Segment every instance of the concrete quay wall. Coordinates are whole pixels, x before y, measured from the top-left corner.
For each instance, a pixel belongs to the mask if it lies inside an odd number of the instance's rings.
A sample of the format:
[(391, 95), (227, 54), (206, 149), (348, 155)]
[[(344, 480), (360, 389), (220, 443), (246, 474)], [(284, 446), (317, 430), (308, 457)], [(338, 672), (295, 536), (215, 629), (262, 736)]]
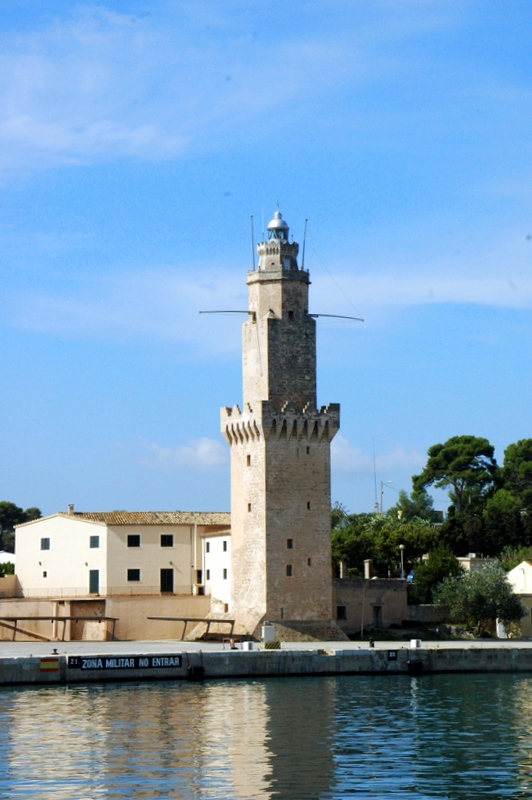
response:
[(63, 684), (121, 681), (271, 677), (314, 675), (371, 674), (399, 674), (422, 675), (435, 673), (528, 672), (532, 672), (532, 647), (477, 647), (473, 645), (462, 648), (410, 648), (402, 646), (396, 649), (350, 649), (219, 651), (180, 651), (177, 643), (172, 653), (169, 647), (164, 656), (159, 653), (137, 655), (131, 654), (82, 655), (24, 656), (0, 659), (0, 685)]

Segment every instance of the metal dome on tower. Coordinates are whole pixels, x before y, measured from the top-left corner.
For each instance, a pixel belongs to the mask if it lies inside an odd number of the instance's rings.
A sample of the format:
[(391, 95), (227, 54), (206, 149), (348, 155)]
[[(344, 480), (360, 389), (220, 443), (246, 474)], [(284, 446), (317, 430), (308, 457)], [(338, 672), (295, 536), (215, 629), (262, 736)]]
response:
[(277, 210), (274, 215), (273, 219), (269, 223), (267, 227), (268, 233), (268, 239), (278, 239), (288, 241), (288, 237), (289, 227), (283, 219), (279, 210)]
[(272, 271), (280, 269), (284, 271), (299, 271), (297, 260), (299, 245), (295, 242), (289, 242), (288, 238), (289, 230), (289, 226), (283, 218), (278, 208), (267, 227), (268, 235), (267, 241), (261, 242), (257, 245), (257, 249), (259, 257), (259, 261), (258, 270), (263, 270)]

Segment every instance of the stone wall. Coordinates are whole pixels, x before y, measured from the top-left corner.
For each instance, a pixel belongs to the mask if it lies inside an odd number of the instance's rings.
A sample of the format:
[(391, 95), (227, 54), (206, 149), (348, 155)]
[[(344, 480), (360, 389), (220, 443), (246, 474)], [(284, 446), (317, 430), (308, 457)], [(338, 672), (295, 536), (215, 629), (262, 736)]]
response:
[(286, 620), (280, 621), (278, 620), (274, 622), (276, 640), (282, 642), (329, 642), (347, 640), (347, 636), (340, 628), (335, 620), (330, 620), (294, 621)]
[(254, 404), (256, 400), (270, 400), (278, 410), (288, 400), (292, 400), (300, 410), (308, 403), (316, 406), (316, 322), (308, 313), (308, 273), (299, 270), (287, 271), (280, 269), (266, 272), (258, 271), (248, 273), (250, 319), (243, 325), (243, 393), (244, 403)]
[(405, 620), (409, 620), (409, 612), (407, 602), (407, 586), (406, 581), (398, 579), (374, 579), (368, 580), (360, 578), (354, 579), (335, 579), (333, 583), (333, 600), (336, 620), (340, 628), (348, 635), (356, 635), (392, 625), (399, 625)]
[[(0, 600), (0, 617), (29, 616), (52, 616), (56, 614), (56, 605), (54, 601), (46, 599), (35, 599), (29, 600), (17, 598)], [(45, 621), (36, 621), (21, 621), (20, 625), (24, 628), (36, 633), (41, 637), (47, 638), (51, 638), (53, 634), (53, 625), (49, 620)], [(13, 639), (13, 633), (11, 629), (0, 625), (0, 640), (4, 641)], [(21, 633), (18, 633), (16, 639), (22, 641), (35, 641), (35, 637), (25, 636)], [(14, 623), (6, 623), (11, 625)]]
[[(115, 640), (144, 640), (181, 639), (184, 623), (175, 621), (149, 620), (148, 616), (155, 616), (207, 618), (210, 611), (210, 598), (206, 596), (181, 596), (175, 595), (150, 597), (124, 595), (95, 599), (18, 599), (0, 601), (0, 616), (34, 616), (34, 620), (20, 622), (21, 627), (51, 640), (62, 637), (63, 623), (36, 619), (40, 616), (104, 616), (117, 618), (115, 630)], [(102, 623), (79, 620), (66, 623), (66, 640), (95, 640), (104, 641), (111, 638), (112, 622)], [(12, 640), (12, 631), (0, 625), (0, 640)], [(36, 637), (19, 632), (16, 641), (35, 641)], [(192, 624), (188, 623), (187, 635), (192, 630)], [(219, 632), (225, 632), (229, 629), (225, 625)], [(198, 625), (197, 636), (203, 632)]]
[[(177, 664), (163, 668), (136, 667), (132, 669), (102, 668), (93, 669), (69, 668), (68, 655), (61, 653), (52, 659), (35, 656), (0, 657), (0, 684), (52, 684), (154, 680), (185, 680), (199, 676), (206, 679), (301, 676), (306, 675), (378, 674), (383, 675), (427, 675), (433, 673), (470, 673), (473, 679), (479, 673), (532, 673), (532, 648), (523, 643), (515, 642), (510, 648), (492, 643), (481, 647), (474, 643), (467, 647), (440, 648), (436, 645), (414, 649), (399, 645), (389, 649), (380, 648), (334, 649), (330, 647), (296, 651), (291, 649), (211, 652), (202, 650), (181, 653), (177, 646), (169, 651), (178, 654)], [(136, 648), (133, 644), (129, 653), (149, 658), (152, 653), (156, 656), (161, 652), (148, 647)], [(102, 662), (113, 652), (107, 647)], [(394, 681), (390, 691), (397, 691), (398, 684)], [(122, 651), (118, 656), (128, 655)]]
[(6, 598), (10, 598), (14, 597), (21, 591), (17, 577), (15, 574), (8, 574), (0, 578), (0, 599)]
[(412, 605), (408, 606), (409, 616), (406, 618), (415, 622), (422, 623), (439, 623), (445, 621), (445, 610), (442, 606), (426, 604), (424, 605)]
[(242, 411), (237, 407), (222, 410), (221, 424), (224, 435), (231, 446), (231, 506), (232, 598), (229, 613), (237, 618), (239, 632), (252, 634), (263, 619), (331, 620), (332, 615), (331, 553), (330, 548), (330, 441), (339, 427), (339, 405), (331, 405), (319, 411), (313, 408), (299, 413), (294, 404), (288, 403), (278, 412), (270, 401), (263, 401)]

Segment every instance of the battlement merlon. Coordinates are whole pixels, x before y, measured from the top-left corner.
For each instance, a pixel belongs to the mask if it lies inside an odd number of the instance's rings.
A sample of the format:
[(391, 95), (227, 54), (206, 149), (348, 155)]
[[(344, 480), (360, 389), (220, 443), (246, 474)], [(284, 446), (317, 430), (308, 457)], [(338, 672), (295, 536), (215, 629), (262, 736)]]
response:
[(332, 441), (340, 426), (340, 404), (332, 403), (319, 409), (306, 406), (299, 412), (294, 403), (288, 401), (279, 412), (271, 401), (261, 400), (252, 405), (248, 403), (242, 411), (237, 404), (231, 408), (225, 406), (221, 410), (221, 431), (227, 442), (231, 445), (248, 441), (295, 438), (300, 441)]
[(285, 271), (300, 271), (297, 262), (297, 258), (299, 249), (299, 245), (295, 242), (290, 243), (287, 241), (276, 239), (270, 239), (269, 241), (258, 243), (257, 250), (259, 258), (258, 271), (265, 271), (275, 270), (281, 268)]

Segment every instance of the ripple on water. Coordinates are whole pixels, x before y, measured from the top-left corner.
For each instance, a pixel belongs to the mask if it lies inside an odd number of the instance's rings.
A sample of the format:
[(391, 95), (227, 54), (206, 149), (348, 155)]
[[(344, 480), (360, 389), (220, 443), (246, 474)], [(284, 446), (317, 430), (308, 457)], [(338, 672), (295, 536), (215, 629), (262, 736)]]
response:
[(135, 800), (139, 798), (208, 798), (212, 800), (275, 798), (282, 800), (329, 800), (355, 796), (359, 800), (367, 798), (532, 798), (532, 679), (513, 675), (453, 676), (344, 676), (337, 678), (313, 678), (207, 682), (203, 684), (173, 683), (116, 684), (52, 688), (7, 688), (0, 691), (0, 795), (3, 799), (60, 800)]

